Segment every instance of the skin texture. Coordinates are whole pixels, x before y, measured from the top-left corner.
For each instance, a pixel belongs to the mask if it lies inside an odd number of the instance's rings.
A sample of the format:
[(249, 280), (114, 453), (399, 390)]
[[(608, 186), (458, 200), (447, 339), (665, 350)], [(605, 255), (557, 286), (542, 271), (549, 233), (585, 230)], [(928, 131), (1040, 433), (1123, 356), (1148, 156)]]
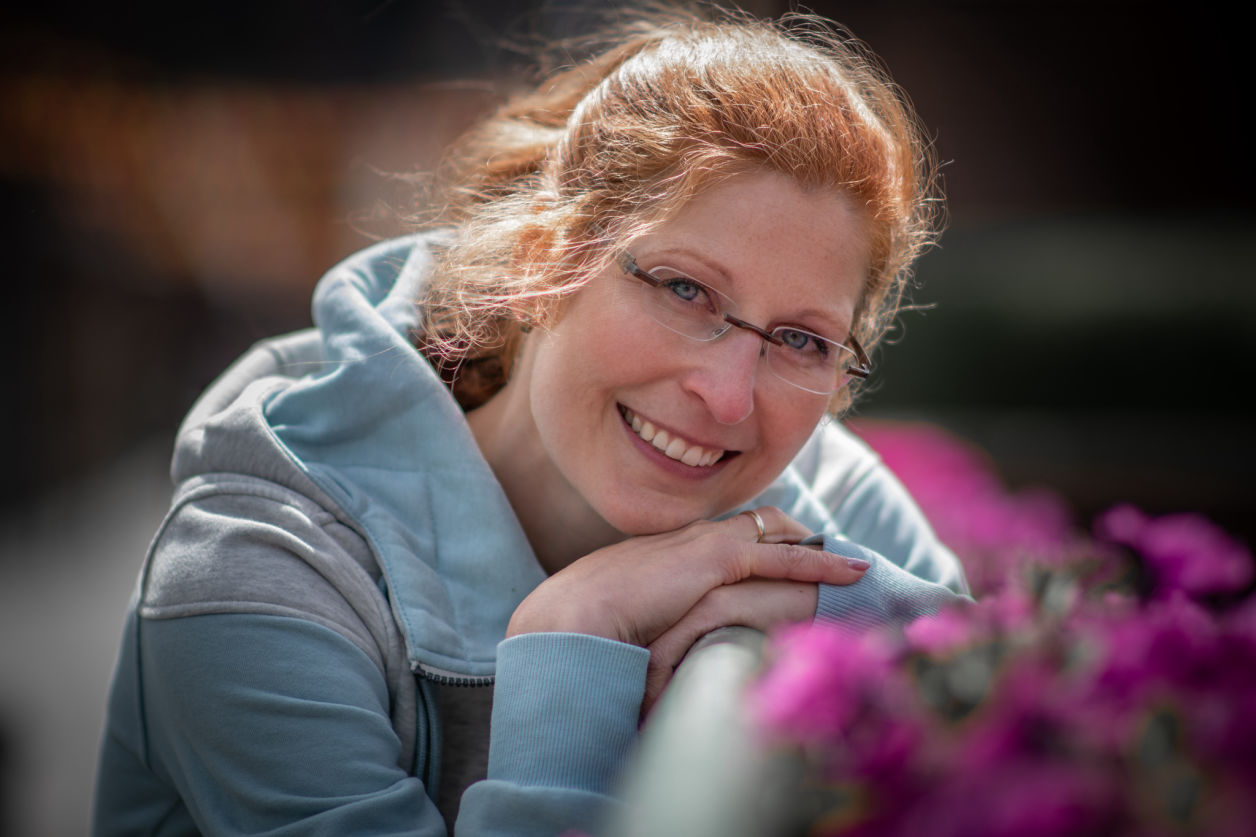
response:
[[(788, 543), (810, 533), (776, 509), (760, 509), (768, 532), (763, 544), (754, 543), (758, 528), (748, 516), (710, 522), (759, 493), (786, 467), (823, 415), (829, 398), (793, 388), (770, 374), (762, 358), (760, 337), (737, 328), (713, 343), (697, 343), (654, 324), (633, 302), (636, 281), (612, 265), (573, 297), (555, 326), (530, 334), (511, 380), (491, 401), (468, 416), (473, 432), (551, 577), (518, 607), (509, 634), (548, 629), (589, 633), (652, 648), (652, 691), (697, 636), (723, 623), (769, 627), (814, 616), (817, 582), (851, 584), (863, 571), (842, 558)], [(867, 249), (862, 217), (841, 192), (803, 189), (779, 173), (756, 172), (736, 176), (701, 194), (650, 235), (629, 243), (640, 266), (649, 271), (679, 270), (730, 295), (744, 320), (763, 326), (793, 325), (839, 340), (847, 338), (866, 275)], [(690, 467), (665, 457), (633, 433), (624, 418), (623, 407), (693, 444), (734, 452), (710, 467)]]

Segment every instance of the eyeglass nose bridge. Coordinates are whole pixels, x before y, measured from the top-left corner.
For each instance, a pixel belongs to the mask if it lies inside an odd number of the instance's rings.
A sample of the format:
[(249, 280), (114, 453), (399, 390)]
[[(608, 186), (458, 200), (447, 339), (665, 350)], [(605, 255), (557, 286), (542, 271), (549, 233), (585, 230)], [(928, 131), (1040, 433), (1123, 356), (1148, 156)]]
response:
[(770, 345), (780, 346), (784, 343), (770, 332), (758, 326), (743, 320), (731, 314), (723, 313), (722, 319), (726, 325), (714, 336), (721, 337), (728, 332), (731, 325), (755, 333)]

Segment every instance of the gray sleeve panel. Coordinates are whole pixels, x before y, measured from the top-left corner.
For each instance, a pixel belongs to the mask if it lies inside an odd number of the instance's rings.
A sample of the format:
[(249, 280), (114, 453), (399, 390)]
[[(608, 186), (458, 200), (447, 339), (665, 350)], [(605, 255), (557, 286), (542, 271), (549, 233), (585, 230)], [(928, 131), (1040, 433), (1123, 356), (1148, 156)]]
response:
[(140, 616), (151, 620), (212, 613), (247, 612), (308, 618), (344, 634), (382, 667), (388, 644), (387, 627), (392, 621), (382, 593), (365, 567), (370, 565), (369, 554), (352, 555), (350, 550), (366, 553), (366, 545), (333, 516), (284, 489), (256, 480), (241, 479), (237, 483), (219, 483), (180, 503), (167, 520), (153, 548), (140, 601)]
[[(333, 630), (358, 647), (380, 670), (392, 695), (394, 723), (406, 744), (412, 745), (417, 694), (402, 638), (394, 621), (372, 555), (361, 537), (331, 514), (301, 495), (263, 480), (235, 476), (210, 479), (183, 491), (154, 542), (139, 590), (138, 614), (145, 620), (164, 620), (212, 614), (252, 614), (299, 618)], [(415, 755), (409, 745), (406, 757)]]
[[(412, 774), (404, 754), (408, 746), (389, 717), (391, 696), (373, 663), (341, 635), (305, 620), (243, 614), (218, 614), (146, 622), (140, 629), (139, 660), (151, 768), (175, 789), (198, 833), (290, 835), (444, 835), (445, 826), (420, 777)], [(125, 813), (114, 810), (119, 823)]]
[(318, 369), (322, 363), (321, 337), (315, 329), (306, 329), (294, 333), (261, 341), (227, 368), (202, 394), (184, 419), (183, 430), (203, 425), (215, 415), (231, 406), (250, 383), (270, 377), (295, 378)]

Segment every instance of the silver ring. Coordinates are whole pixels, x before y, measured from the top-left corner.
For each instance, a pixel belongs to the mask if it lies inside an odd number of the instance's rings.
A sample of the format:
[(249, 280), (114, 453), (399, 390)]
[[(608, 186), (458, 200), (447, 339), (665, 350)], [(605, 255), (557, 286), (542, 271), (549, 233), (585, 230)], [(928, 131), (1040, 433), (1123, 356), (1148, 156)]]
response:
[(764, 522), (759, 514), (753, 510), (745, 510), (739, 514), (749, 515), (754, 522), (757, 528), (756, 543), (762, 543), (766, 534), (766, 530)]

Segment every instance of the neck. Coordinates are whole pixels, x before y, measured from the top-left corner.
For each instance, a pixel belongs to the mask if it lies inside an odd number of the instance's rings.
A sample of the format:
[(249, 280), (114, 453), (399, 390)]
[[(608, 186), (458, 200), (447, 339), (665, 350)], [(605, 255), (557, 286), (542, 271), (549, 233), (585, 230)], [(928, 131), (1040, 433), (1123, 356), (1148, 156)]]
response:
[(541, 443), (531, 416), (526, 388), (516, 377), (483, 405), (467, 415), (474, 438), (505, 492), (542, 567), (551, 575), (591, 552), (623, 539), (624, 535), (612, 527), (575, 491), (553, 464)]

